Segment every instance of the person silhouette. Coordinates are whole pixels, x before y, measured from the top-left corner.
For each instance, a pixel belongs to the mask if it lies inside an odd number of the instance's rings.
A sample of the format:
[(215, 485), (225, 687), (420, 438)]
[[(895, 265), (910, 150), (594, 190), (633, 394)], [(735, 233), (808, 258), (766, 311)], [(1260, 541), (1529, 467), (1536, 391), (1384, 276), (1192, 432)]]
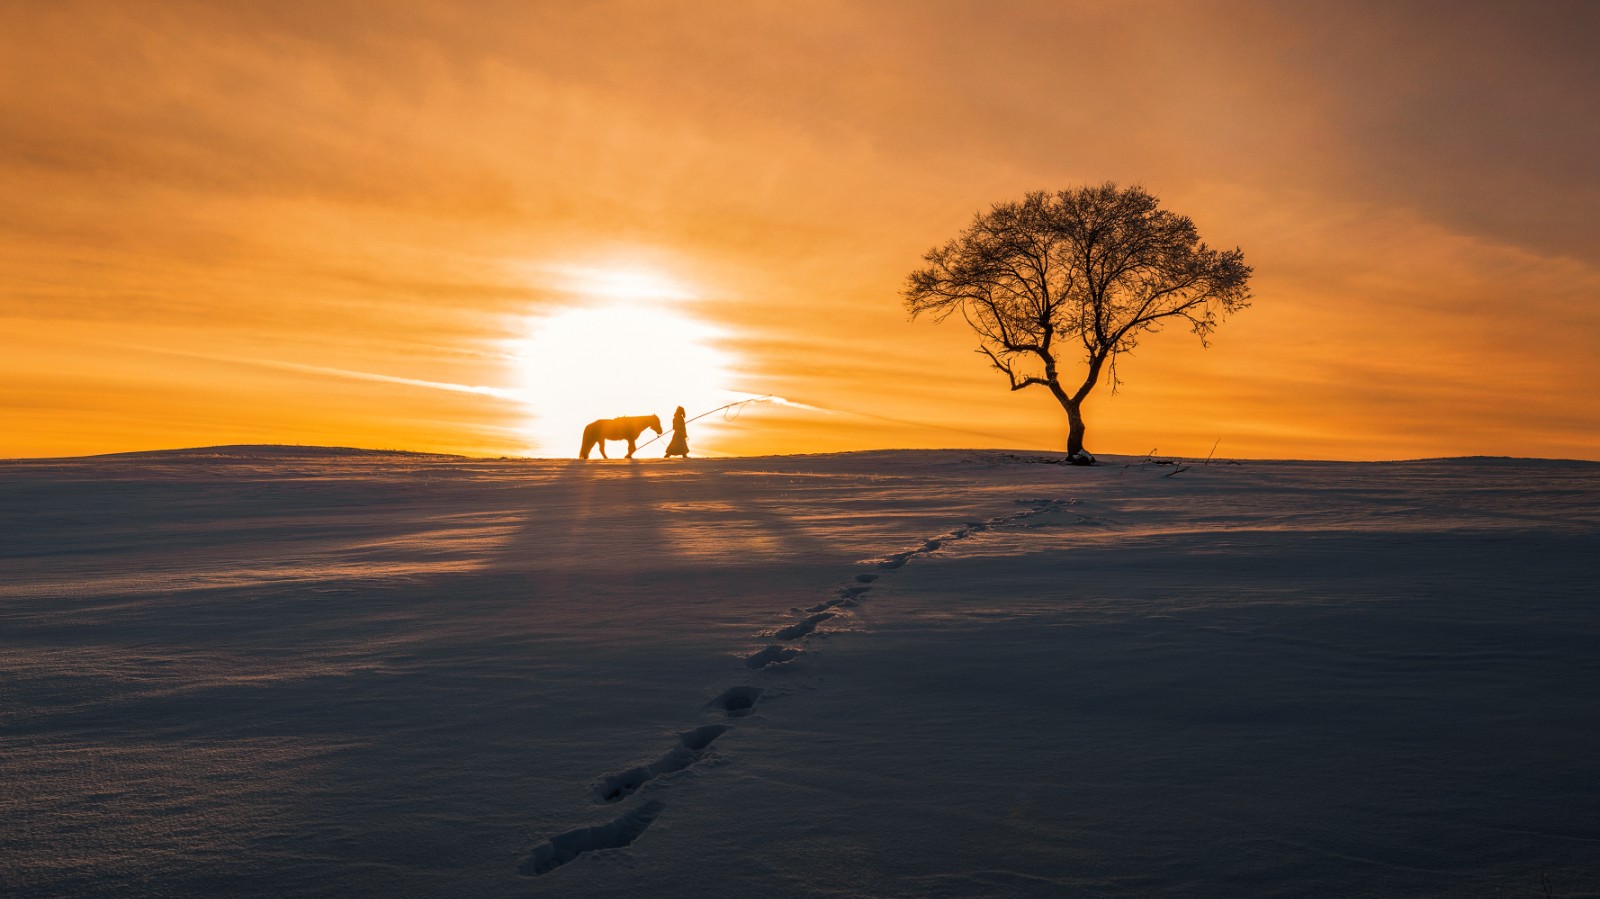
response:
[(668, 458), (675, 456), (688, 457), (689, 452), (686, 435), (685, 409), (680, 405), (675, 411), (672, 422), (672, 437), (663, 457)]

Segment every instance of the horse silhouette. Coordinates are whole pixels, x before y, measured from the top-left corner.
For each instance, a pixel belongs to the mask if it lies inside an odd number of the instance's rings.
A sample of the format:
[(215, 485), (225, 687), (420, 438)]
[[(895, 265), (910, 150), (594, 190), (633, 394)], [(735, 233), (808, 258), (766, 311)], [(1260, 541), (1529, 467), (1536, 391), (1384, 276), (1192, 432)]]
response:
[(590, 423), (584, 429), (580, 458), (588, 460), (591, 449), (598, 446), (601, 457), (606, 459), (605, 440), (625, 440), (628, 444), (627, 458), (632, 458), (636, 448), (635, 443), (639, 435), (646, 429), (652, 429), (659, 435), (663, 430), (658, 415), (632, 416), (598, 420)]

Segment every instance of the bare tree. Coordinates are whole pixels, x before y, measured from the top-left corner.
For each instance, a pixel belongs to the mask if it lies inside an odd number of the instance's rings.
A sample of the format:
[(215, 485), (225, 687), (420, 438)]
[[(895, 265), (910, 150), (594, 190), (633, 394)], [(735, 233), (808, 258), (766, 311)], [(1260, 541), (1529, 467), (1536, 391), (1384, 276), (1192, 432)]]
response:
[[(1069, 424), (1067, 455), (1076, 461), (1092, 458), (1082, 453), (1085, 431), (1081, 405), (1104, 375), (1117, 389), (1117, 359), (1135, 348), (1141, 336), (1174, 319), (1185, 321), (1204, 346), (1224, 315), (1248, 307), (1251, 268), (1244, 264), (1242, 250), (1217, 251), (1201, 242), (1191, 219), (1160, 208), (1157, 199), (1136, 185), (1124, 189), (1107, 183), (1051, 193), (1031, 192), (1021, 202), (997, 204), (952, 241), (925, 254), (928, 267), (911, 273), (903, 296), (913, 319), (926, 312), (939, 322), (958, 311), (980, 338), (980, 352), (1007, 378), (1013, 391), (1036, 385), (1047, 388), (1066, 412)], [(1080, 353), (1084, 368), (1081, 382), (1063, 384), (1061, 365)]]

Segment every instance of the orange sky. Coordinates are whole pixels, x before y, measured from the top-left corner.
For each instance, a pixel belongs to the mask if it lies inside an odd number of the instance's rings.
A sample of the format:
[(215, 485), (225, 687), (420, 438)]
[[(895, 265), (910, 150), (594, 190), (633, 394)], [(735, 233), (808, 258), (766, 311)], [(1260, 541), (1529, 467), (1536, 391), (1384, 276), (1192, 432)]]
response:
[[(234, 443), (305, 443), (493, 454), (573, 455), (580, 437), (562, 417), (705, 411), (715, 399), (776, 392), (794, 403), (696, 423), (694, 450), (720, 454), (946, 446), (1060, 449), (1066, 420), (1043, 390), (1008, 393), (959, 323), (908, 322), (898, 294), (906, 274), (989, 203), (1092, 182), (1140, 183), (1254, 266), (1255, 306), (1225, 323), (1208, 351), (1174, 328), (1123, 362), (1120, 394), (1102, 387), (1085, 407), (1093, 451), (1227, 456), (1378, 459), (1487, 454), (1600, 459), (1600, 58), (1591, 51), (1600, 13), (1596, 4), (692, 2), (73, 3), (20, 0), (0, 9), (0, 458)], [(620, 350), (596, 346), (577, 309), (619, 336)], [(619, 400), (585, 392), (639, 388)]]

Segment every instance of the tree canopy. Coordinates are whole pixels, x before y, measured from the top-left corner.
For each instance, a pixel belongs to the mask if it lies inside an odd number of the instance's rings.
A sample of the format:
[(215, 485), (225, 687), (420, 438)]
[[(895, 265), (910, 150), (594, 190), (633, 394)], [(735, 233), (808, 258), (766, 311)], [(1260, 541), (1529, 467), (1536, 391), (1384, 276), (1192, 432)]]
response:
[[(1249, 306), (1251, 268), (1244, 263), (1242, 250), (1214, 250), (1201, 241), (1191, 219), (1161, 208), (1157, 199), (1137, 185), (1125, 188), (1109, 183), (1061, 191), (1028, 193), (1020, 202), (996, 204), (954, 239), (924, 255), (927, 267), (911, 272), (903, 297), (913, 319), (926, 312), (940, 321), (958, 312), (979, 338), (980, 350), (1015, 390), (1042, 385), (1057, 399), (1069, 418), (1068, 455), (1078, 459), (1084, 450), (1081, 404), (1104, 376), (1117, 388), (1117, 357), (1134, 349), (1143, 335), (1173, 321), (1183, 321), (1205, 344), (1224, 316)], [(1062, 363), (1082, 360), (1082, 378), (1063, 381)]]

